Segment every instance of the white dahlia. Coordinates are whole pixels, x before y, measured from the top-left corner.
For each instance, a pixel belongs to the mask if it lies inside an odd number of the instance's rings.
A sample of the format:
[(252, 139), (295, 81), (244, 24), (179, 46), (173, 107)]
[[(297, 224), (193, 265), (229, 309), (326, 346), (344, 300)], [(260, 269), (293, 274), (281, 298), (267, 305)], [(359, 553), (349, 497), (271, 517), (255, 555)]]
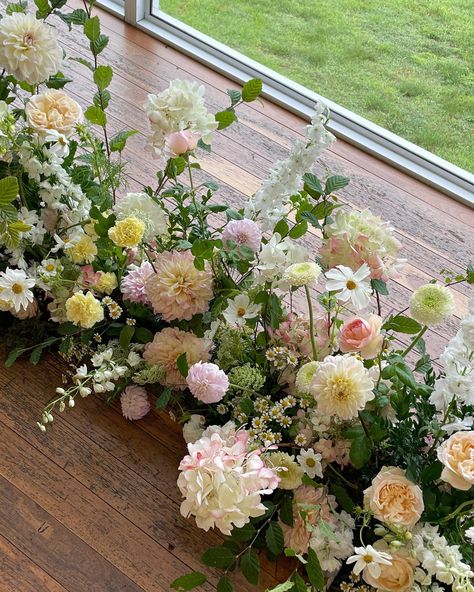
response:
[(55, 30), (51, 27), (30, 14), (16, 13), (5, 17), (0, 22), (0, 66), (20, 81), (24, 81), (30, 84), (39, 84), (58, 72), (60, 68), (63, 56), (62, 50), (58, 43)]
[(117, 215), (118, 219), (122, 219), (133, 216), (143, 221), (146, 227), (143, 239), (148, 242), (166, 233), (167, 229), (167, 220), (166, 215), (161, 206), (154, 201), (151, 197), (144, 193), (127, 193), (123, 198), (118, 201), (114, 207), (114, 210)]

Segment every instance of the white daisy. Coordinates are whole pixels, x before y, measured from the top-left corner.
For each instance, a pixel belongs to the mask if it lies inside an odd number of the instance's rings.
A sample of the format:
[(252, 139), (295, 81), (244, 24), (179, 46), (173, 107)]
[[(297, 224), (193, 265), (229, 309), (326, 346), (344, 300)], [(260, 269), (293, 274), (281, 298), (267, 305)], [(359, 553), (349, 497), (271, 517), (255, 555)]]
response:
[(327, 278), (326, 287), (327, 290), (337, 292), (336, 297), (339, 301), (346, 302), (351, 301), (354, 306), (359, 310), (367, 307), (370, 301), (370, 294), (371, 290), (370, 283), (370, 268), (365, 263), (355, 272), (347, 266), (339, 265), (325, 273)]
[(29, 303), (33, 301), (34, 297), (31, 289), (35, 284), (35, 280), (28, 277), (24, 271), (9, 268), (4, 272), (0, 272), (0, 289), (2, 296), (2, 300), (10, 302), (16, 312), (27, 308)]
[(223, 315), (228, 324), (236, 326), (244, 326), (247, 319), (255, 318), (260, 312), (261, 305), (251, 304), (250, 299), (247, 294), (239, 294), (234, 299), (229, 301), (226, 309), (223, 313)]
[(323, 477), (321, 461), (322, 459), (322, 455), (317, 453), (311, 448), (306, 450), (301, 450), (299, 455), (297, 457), (298, 462), (308, 476), (313, 479), (317, 476), (321, 478)]
[(62, 266), (59, 260), (48, 258), (50, 259), (43, 260), (38, 268), (38, 273), (45, 276), (52, 277), (56, 276), (58, 272), (62, 271)]
[(354, 547), (355, 554), (351, 556), (347, 559), (347, 564), (351, 564), (354, 563), (353, 572), (357, 575), (366, 569), (367, 569), (370, 574), (373, 578), (378, 578), (381, 573), (380, 565), (391, 565), (391, 555), (382, 551), (378, 551), (370, 545), (366, 547)]

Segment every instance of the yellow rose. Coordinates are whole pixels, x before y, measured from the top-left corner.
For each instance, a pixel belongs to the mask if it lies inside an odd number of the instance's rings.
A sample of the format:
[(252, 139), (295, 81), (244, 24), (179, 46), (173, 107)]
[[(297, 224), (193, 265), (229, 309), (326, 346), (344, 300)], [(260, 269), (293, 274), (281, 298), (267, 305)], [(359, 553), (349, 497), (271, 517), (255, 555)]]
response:
[(415, 484), (407, 479), (403, 470), (395, 467), (383, 467), (379, 474), (374, 478), (370, 487), (364, 491), (364, 506), (371, 510), (376, 518), (382, 522), (399, 526), (403, 526), (410, 529), (418, 522), (424, 509), (422, 490)]
[(97, 255), (97, 248), (94, 242), (90, 236), (85, 234), (81, 236), (78, 242), (74, 243), (71, 247), (65, 250), (65, 252), (70, 259), (75, 263), (79, 264), (88, 263), (92, 263)]
[(373, 545), (378, 550), (388, 552), (391, 556), (391, 565), (380, 564), (380, 575), (376, 578), (371, 575), (368, 569), (365, 569), (363, 573), (363, 579), (378, 592), (407, 592), (412, 590), (414, 583), (414, 569), (418, 562), (405, 551), (401, 550), (395, 553), (391, 552), (387, 544), (382, 542), (378, 542)]
[(130, 248), (136, 247), (142, 240), (145, 230), (145, 223), (141, 220), (133, 216), (131, 216), (124, 219), (117, 221), (113, 227), (109, 229), (108, 234), (110, 239), (117, 245), (121, 247)]
[(81, 106), (65, 92), (61, 90), (50, 89), (42, 93), (32, 97), (27, 104), (25, 109), (27, 119), (29, 126), (39, 132), (46, 132), (49, 130), (55, 130), (60, 133), (67, 135), (71, 134), (76, 126), (83, 121), (83, 112)]
[(457, 489), (468, 491), (474, 483), (474, 431), (461, 431), (454, 434), (439, 446), (437, 452), (438, 458), (444, 466), (441, 476), (442, 479)]
[(81, 292), (77, 292), (66, 301), (65, 306), (67, 320), (79, 326), (87, 329), (92, 327), (98, 322), (102, 321), (104, 318), (104, 313), (103, 308), (99, 300), (96, 299), (90, 291), (85, 294)]

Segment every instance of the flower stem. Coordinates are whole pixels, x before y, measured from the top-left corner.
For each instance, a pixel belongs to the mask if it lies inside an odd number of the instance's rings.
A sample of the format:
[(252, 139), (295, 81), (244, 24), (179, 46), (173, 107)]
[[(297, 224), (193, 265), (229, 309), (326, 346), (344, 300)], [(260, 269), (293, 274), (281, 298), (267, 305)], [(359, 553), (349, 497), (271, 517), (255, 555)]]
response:
[(407, 354), (412, 350), (422, 337), (428, 329), (428, 327), (424, 326), (408, 347), (405, 350), (402, 354), (402, 357), (406, 357)]
[(315, 339), (315, 333), (314, 318), (312, 305), (310, 292), (308, 286), (304, 286), (308, 305), (309, 316), (310, 324), (310, 336), (311, 344), (312, 348), (313, 360), (317, 360), (317, 351)]

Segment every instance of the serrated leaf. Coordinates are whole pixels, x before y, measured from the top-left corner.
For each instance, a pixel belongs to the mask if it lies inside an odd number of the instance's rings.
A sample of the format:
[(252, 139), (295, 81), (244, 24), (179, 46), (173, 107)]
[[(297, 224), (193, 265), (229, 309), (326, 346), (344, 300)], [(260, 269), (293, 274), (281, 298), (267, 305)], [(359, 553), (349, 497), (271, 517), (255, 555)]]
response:
[(234, 554), (232, 552), (229, 548), (222, 546), (217, 547), (213, 547), (205, 551), (200, 560), (206, 565), (223, 569), (228, 569), (234, 564), (235, 560)]
[(233, 89), (228, 89), (227, 92), (231, 100), (231, 104), (233, 108), (240, 100), (241, 100), (242, 96), (240, 91)]
[(34, 2), (37, 8), (36, 17), (38, 19), (42, 19), (48, 14), (50, 9), (49, 4), (47, 0), (34, 0)]
[(95, 41), (99, 37), (100, 33), (100, 21), (98, 16), (95, 16), (88, 19), (84, 24), (84, 32), (87, 37), (91, 42)]
[(356, 438), (352, 441), (350, 452), (350, 459), (355, 468), (358, 469), (362, 468), (370, 459), (372, 454), (372, 444), (369, 438), (365, 435)]
[(126, 145), (127, 139), (139, 132), (136, 130), (127, 130), (118, 133), (110, 140), (109, 145), (111, 152), (122, 152)]
[(338, 503), (346, 512), (351, 513), (354, 509), (354, 502), (353, 502), (345, 488), (341, 485), (334, 483), (331, 487), (332, 492), (335, 496)]
[(307, 588), (306, 584), (303, 579), (299, 574), (295, 572), (292, 577), (291, 580), (293, 582), (294, 586), (294, 592), (307, 592)]
[(281, 527), (278, 522), (271, 521), (268, 526), (265, 532), (265, 540), (268, 548), (274, 555), (278, 555), (282, 553), (284, 548), (284, 536), (283, 531)]
[(304, 191), (305, 191), (314, 198), (319, 198), (324, 192), (322, 185), (319, 179), (315, 175), (310, 173), (306, 173), (303, 177), (304, 185)]
[(309, 579), (311, 584), (319, 591), (323, 591), (325, 582), (324, 579), (324, 575), (317, 555), (313, 549), (309, 547), (308, 554), (308, 561), (305, 567)]
[(242, 527), (238, 528), (234, 528), (231, 533), (232, 539), (243, 542), (250, 541), (256, 534), (256, 529), (250, 522)]
[(100, 107), (96, 106), (90, 106), (85, 112), (84, 114), (86, 118), (90, 123), (98, 125), (102, 127), (106, 126), (107, 120), (106, 115), (104, 111)]
[(273, 232), (278, 234), (283, 238), (287, 236), (289, 232), (289, 226), (287, 222), (283, 217), (282, 219), (278, 221), (274, 228)]
[[(289, 590), (294, 590), (295, 584), (294, 586), (294, 582), (291, 581), (287, 581), (277, 585), (277, 586), (270, 589), (265, 592), (286, 592)], [(306, 586), (303, 592), (307, 592)]]
[(128, 350), (131, 340), (135, 332), (135, 326), (125, 325), (122, 329), (120, 333), (119, 340), (120, 345), (123, 350)]
[(165, 388), (157, 399), (155, 405), (155, 407), (157, 411), (161, 411), (166, 408), (169, 402), (171, 395), (172, 392), (170, 388)]
[(32, 365), (37, 365), (39, 362), (41, 358), (44, 349), (42, 344), (32, 350), (29, 360)]
[(279, 513), (279, 517), (281, 521), (285, 524), (289, 526), (293, 526), (294, 522), (293, 506), (294, 506), (293, 498), (288, 495), (283, 498), (280, 506)]
[(324, 193), (328, 195), (343, 188), (349, 184), (350, 179), (347, 177), (336, 175), (328, 178), (326, 181)]
[(236, 114), (232, 111), (228, 110), (224, 110), (215, 114), (215, 118), (218, 123), (218, 130), (224, 129), (228, 127), (237, 120)]
[(69, 59), (81, 64), (88, 68), (89, 70), (94, 71), (94, 67), (92, 63), (89, 61), (83, 58), (79, 57), (70, 57)]
[(4, 205), (10, 204), (18, 195), (19, 191), (19, 186), (17, 177), (9, 176), (0, 180), (0, 208)]
[(109, 86), (112, 80), (113, 76), (113, 70), (111, 66), (103, 65), (98, 66), (93, 75), (94, 81), (99, 89), (103, 90)]
[(177, 358), (176, 362), (178, 369), (183, 377), (187, 377), (189, 369), (186, 354), (186, 352), (184, 352)]
[(252, 584), (257, 585), (259, 581), (260, 565), (259, 557), (252, 549), (248, 549), (242, 556), (240, 560), (240, 567), (243, 574), (247, 580)]
[(104, 50), (107, 45), (109, 41), (109, 37), (105, 35), (101, 34), (95, 40), (90, 42), (90, 48), (92, 53), (97, 56), (98, 55)]
[(72, 82), (72, 78), (68, 78), (59, 71), (55, 76), (51, 76), (45, 83), (47, 88), (56, 89), (61, 89), (68, 83)]
[(207, 152), (211, 152), (211, 146), (210, 144), (206, 144), (202, 139), (199, 139), (197, 144), (197, 148), (198, 147), (206, 151)]
[(24, 222), (20, 220), (12, 222), (9, 222), (8, 226), (10, 230), (10, 231), (19, 232), (26, 232), (32, 229), (31, 225), (27, 224)]
[(5, 366), (6, 368), (10, 368), (19, 357), (24, 353), (25, 349), (23, 348), (14, 348), (16, 349), (10, 351), (7, 357), (5, 362)]
[(378, 293), (382, 295), (388, 295), (389, 293), (386, 282), (382, 280), (378, 279), (372, 279), (371, 281), (371, 285), (373, 289), (374, 290)]
[(250, 80), (245, 83), (243, 87), (241, 92), (242, 96), (242, 100), (245, 102), (250, 102), (254, 101), (258, 98), (262, 91), (263, 83), (261, 79), (256, 78)]
[(289, 232), (289, 236), (293, 239), (297, 239), (301, 237), (306, 233), (308, 228), (308, 224), (306, 220), (304, 218), (303, 220), (294, 226), (293, 227)]
[(203, 584), (207, 581), (207, 577), (203, 573), (199, 572), (191, 572), (176, 579), (170, 584), (170, 588), (171, 588), (180, 592), (186, 592), (195, 588)]
[(232, 582), (232, 581), (229, 576), (223, 575), (220, 579), (217, 585), (217, 592), (233, 592), (234, 588)]
[(392, 330), (396, 332), (408, 334), (415, 334), (421, 331), (422, 327), (417, 321), (411, 318), (407, 317), (403, 315), (396, 315), (396, 316), (389, 318), (387, 322), (383, 325), (383, 329), (388, 330)]

